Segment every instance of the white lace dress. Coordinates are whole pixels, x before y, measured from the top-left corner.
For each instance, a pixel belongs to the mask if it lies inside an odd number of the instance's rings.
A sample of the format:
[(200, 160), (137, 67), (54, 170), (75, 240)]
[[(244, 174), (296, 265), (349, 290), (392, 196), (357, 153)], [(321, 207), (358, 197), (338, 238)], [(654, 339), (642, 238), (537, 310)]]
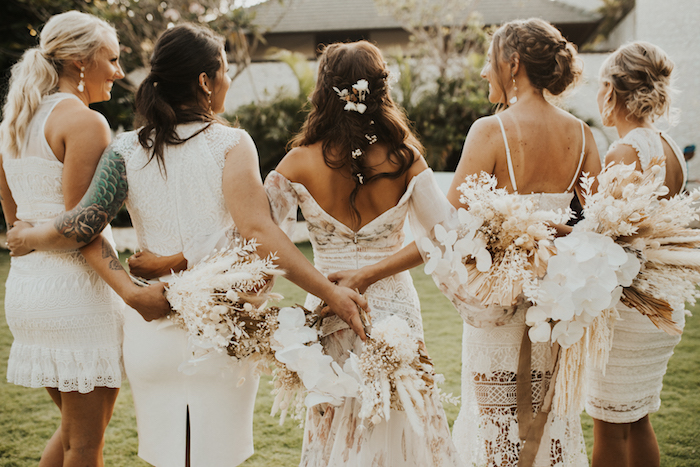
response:
[[(25, 256), (11, 258), (11, 268), (6, 282), (5, 311), (7, 321), (14, 338), (8, 363), (7, 380), (12, 383), (29, 387), (52, 387), (64, 392), (76, 391), (87, 393), (98, 387), (120, 388), (122, 376), (121, 346), (122, 342), (122, 313), (123, 303), (118, 297), (87, 263), (78, 250), (34, 252)], [(56, 105), (63, 99), (76, 98), (73, 94), (57, 93), (44, 98), (28, 127), (26, 142), (18, 158), (3, 157), (3, 165), (8, 183), (17, 206), (17, 219), (36, 224), (50, 220), (65, 211), (62, 187), (63, 163), (56, 159), (47, 142), (44, 133), (45, 122)], [(104, 234), (111, 239), (109, 227)]]
[[(190, 358), (185, 331), (172, 325), (167, 318), (147, 322), (134, 310), (126, 308), (124, 331), (124, 359), (127, 376), (132, 388), (137, 419), (140, 457), (159, 467), (182, 467), (185, 461), (185, 434), (188, 414), (190, 427), (191, 466), (228, 467), (240, 464), (253, 453), (252, 422), (258, 379), (248, 366), (233, 364), (227, 356), (200, 362), (194, 367), (179, 368)], [(127, 208), (131, 216), (140, 248), (149, 250), (159, 255), (171, 255), (184, 251), (190, 242), (232, 226), (232, 219), (225, 206), (222, 185), (223, 169), (227, 152), (240, 141), (242, 131), (216, 124), (197, 134), (206, 123), (181, 124), (177, 129), (179, 136), (183, 138), (195, 135), (183, 144), (166, 147), (164, 155), (166, 171), (162, 173), (156, 161), (148, 163), (149, 155), (138, 143), (137, 132), (129, 132), (116, 137), (113, 147), (125, 159), (128, 185)]]
[[(404, 467), (457, 466), (461, 463), (451, 439), (447, 420), (438, 397), (435, 393), (428, 400), (422, 421), (425, 435), (417, 435), (403, 412), (392, 410), (390, 419), (363, 430), (358, 430), (360, 404), (353, 397), (337, 407), (323, 405), (308, 409), (300, 466)], [(307, 223), (313, 248), (316, 267), (325, 274), (341, 270), (354, 269), (378, 262), (400, 249), (404, 241), (403, 226), (407, 215), (415, 222), (431, 223), (430, 196), (425, 197), (429, 205), (421, 205), (416, 194), (429, 192), (442, 196), (429, 169), (414, 177), (396, 206), (386, 211), (359, 230), (355, 232), (325, 212), (302, 184), (292, 182), (273, 170), (268, 176), (265, 184), (276, 220), (289, 232), (288, 226), (296, 220), (297, 204), (301, 207)], [(417, 339), (424, 340), (419, 301), (409, 272), (405, 271), (377, 282), (368, 288), (365, 294), (370, 306), (374, 324), (392, 315), (405, 319)], [(324, 320), (322, 342), (326, 351), (342, 366), (349, 350), (361, 351), (360, 338), (336, 317)], [(311, 310), (318, 305), (320, 299), (309, 295), (305, 306)]]
[[(663, 377), (669, 360), (682, 336), (671, 336), (655, 327), (650, 320), (637, 311), (620, 304), (617, 308), (621, 317), (614, 325), (613, 344), (605, 374), (588, 366), (586, 412), (594, 418), (612, 423), (631, 423), (659, 410)], [(620, 144), (629, 145), (637, 151), (642, 168), (647, 169), (653, 156), (663, 155), (662, 137), (671, 146), (683, 171), (683, 186), (687, 180), (686, 165), (680, 149), (667, 135), (651, 129), (638, 128), (628, 133), (624, 138), (615, 142), (611, 148)], [(685, 323), (685, 309), (678, 309), (673, 311), (673, 320), (682, 328)], [(657, 175), (661, 180), (665, 179), (665, 168)]]
[[(466, 466), (496, 467), (517, 465), (524, 442), (520, 440), (517, 414), (516, 379), (521, 343), (527, 328), (525, 324), (526, 303), (507, 308), (493, 306), (485, 307), (462, 291), (458, 277), (454, 276), (443, 282), (437, 281), (438, 286), (452, 302), (464, 321), (462, 359), (462, 407), (453, 428), (453, 439)], [(587, 466), (588, 462), (579, 416), (562, 419), (550, 411), (534, 463), (534, 467), (570, 467)], [(554, 361), (549, 343), (533, 343), (531, 349), (531, 376), (533, 416), (539, 411), (550, 384)], [(572, 189), (580, 171), (585, 153), (585, 131), (581, 121), (583, 144), (576, 173), (565, 193), (541, 193), (521, 195), (532, 198), (541, 210), (567, 209), (573, 198)], [(500, 124), (505, 144), (511, 186), (517, 193), (517, 185), (513, 172), (508, 142), (501, 119), (496, 116)]]

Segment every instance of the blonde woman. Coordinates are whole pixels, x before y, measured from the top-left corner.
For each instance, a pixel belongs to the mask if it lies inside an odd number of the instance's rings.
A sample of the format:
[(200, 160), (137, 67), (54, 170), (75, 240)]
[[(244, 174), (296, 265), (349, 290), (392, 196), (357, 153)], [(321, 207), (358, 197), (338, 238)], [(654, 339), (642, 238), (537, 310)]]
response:
[[(656, 328), (649, 319), (637, 311), (618, 305), (621, 318), (615, 325), (613, 344), (605, 375), (595, 370), (589, 371), (586, 410), (594, 419), (594, 444), (592, 461), (594, 467), (619, 466), (651, 467), (660, 465), (660, 455), (655, 434), (648, 415), (659, 410), (663, 375), (680, 336), (671, 336)], [(658, 176), (664, 180), (670, 196), (680, 193), (687, 179), (686, 168), (681, 150), (671, 138), (653, 125), (656, 118), (668, 114), (671, 103), (671, 75), (674, 64), (660, 48), (646, 42), (635, 42), (619, 48), (603, 64), (600, 71), (600, 85), (597, 100), (604, 126), (616, 127), (620, 139), (612, 145), (606, 156), (606, 162), (634, 164), (638, 170), (648, 170), (652, 158), (664, 158), (665, 165)], [(673, 319), (680, 327), (684, 326), (685, 309), (674, 310)]]
[[(2, 167), (0, 171), (0, 190), (4, 215), (9, 226), (20, 220), (36, 224), (44, 222), (77, 204), (89, 185), (101, 154), (110, 141), (110, 129), (104, 117), (89, 108), (87, 104), (109, 100), (114, 81), (124, 76), (119, 63), (119, 45), (114, 28), (94, 16), (77, 12), (69, 12), (52, 17), (42, 30), (40, 45), (27, 51), (13, 69), (0, 132)], [(29, 387), (45, 387), (61, 412), (61, 423), (43, 452), (39, 466), (103, 466), (102, 451), (105, 429), (110, 419), (122, 378), (122, 303), (89, 265), (77, 249), (64, 252), (46, 251), (12, 259), (5, 293), (5, 315), (14, 338), (8, 364), (8, 382)], [(84, 249), (85, 254), (129, 303), (141, 308), (143, 293), (150, 294), (150, 313), (161, 314), (168, 309), (159, 286), (140, 290), (129, 279), (117, 260), (108, 238), (100, 238)]]

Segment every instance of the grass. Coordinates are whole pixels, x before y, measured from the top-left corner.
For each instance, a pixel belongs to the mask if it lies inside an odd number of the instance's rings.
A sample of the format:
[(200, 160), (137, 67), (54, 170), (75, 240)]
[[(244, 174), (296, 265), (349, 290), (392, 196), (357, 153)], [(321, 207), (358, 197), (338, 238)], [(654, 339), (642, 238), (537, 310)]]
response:
[[(700, 326), (697, 316), (688, 319), (683, 338), (670, 362), (664, 385), (661, 410), (651, 416), (657, 435), (662, 455), (661, 465), (665, 467), (682, 467), (700, 466)], [(4, 318), (4, 308), (0, 306), (0, 467), (20, 467), (37, 465), (45, 443), (59, 424), (59, 413), (44, 389), (28, 389), (6, 383), (6, 364), (12, 339)], [(446, 379), (443, 390), (459, 395), (460, 388), (461, 346), (461, 320), (450, 304), (437, 289), (431, 279), (416, 268), (412, 273), (421, 301), (427, 347), (434, 361), (437, 372), (445, 375)], [(290, 419), (282, 426), (269, 415), (271, 404), (269, 377), (262, 377), (256, 402), (254, 432), (256, 453), (242, 465), (248, 467), (289, 467), (298, 465), (303, 431)], [(105, 460), (107, 466), (148, 466), (136, 456), (137, 446), (135, 417), (129, 385), (125, 382), (118, 398), (113, 417), (106, 434)], [(285, 296), (284, 304), (303, 303), (305, 294), (283, 278), (276, 286), (276, 290)], [(583, 413), (582, 419), (589, 455), (592, 447), (592, 421)], [(0, 253), (0, 278), (5, 279), (9, 267), (9, 258), (6, 253)], [(458, 407), (447, 405), (446, 410), (450, 425), (457, 416)], [(307, 256), (311, 257), (311, 247), (302, 244), (302, 249)], [(4, 287), (0, 292), (4, 302)]]

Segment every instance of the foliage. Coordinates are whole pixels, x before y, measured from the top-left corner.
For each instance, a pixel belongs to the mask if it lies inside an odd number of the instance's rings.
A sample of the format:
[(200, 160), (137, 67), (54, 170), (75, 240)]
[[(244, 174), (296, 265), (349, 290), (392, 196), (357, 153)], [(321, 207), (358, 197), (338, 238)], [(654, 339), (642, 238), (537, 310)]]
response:
[(426, 150), (425, 156), (428, 163), (434, 170), (454, 170), (459, 160), (463, 143), (471, 124), (477, 119), (491, 111), (491, 105), (488, 100), (488, 88), (486, 82), (478, 77), (474, 66), (463, 70), (464, 76), (451, 78), (438, 78), (434, 89), (422, 92), (416, 103), (412, 105), (405, 96), (412, 97), (413, 90), (404, 91), (402, 103), (406, 109), (409, 118), (414, 124), (414, 128)]
[(471, 125), (475, 120), (489, 112), (491, 108), (487, 98), (487, 85), (479, 76), (488, 43), (488, 31), (475, 9), (475, 1), (449, 0), (437, 2), (429, 0), (377, 0), (378, 4), (389, 11), (412, 36), (408, 52), (412, 58), (408, 58), (401, 53), (393, 57), (400, 71), (396, 95), (399, 103), (406, 111), (419, 137), (426, 148), (426, 159), (433, 170), (454, 170), (459, 160), (462, 144)]
[(228, 119), (235, 122), (249, 133), (255, 142), (259, 153), (261, 173), (264, 178), (279, 163), (286, 153), (286, 147), (291, 137), (299, 131), (308, 113), (307, 98), (300, 96), (290, 96), (280, 91), (275, 97), (268, 101), (243, 105), (238, 108), (233, 115), (227, 115)]
[(591, 40), (583, 46), (583, 51), (594, 50), (596, 45), (604, 41), (616, 27), (627, 15), (634, 7), (636, 0), (602, 0), (603, 4), (598, 10), (603, 16)]
[(299, 132), (304, 121), (310, 109), (307, 98), (313, 90), (315, 83), (315, 77), (314, 70), (302, 54), (280, 50), (274, 52), (274, 57), (286, 63), (291, 69), (299, 84), (299, 92), (295, 95), (291, 95), (283, 90), (279, 90), (272, 98), (261, 102), (255, 102), (241, 106), (235, 110), (234, 115), (227, 115), (228, 119), (236, 123), (248, 132), (256, 143), (259, 154), (261, 173), (264, 178), (279, 163), (286, 153), (287, 144), (294, 135)]
[[(203, 23), (225, 37), (229, 62), (235, 66), (235, 76), (243, 72), (250, 63), (251, 53), (261, 38), (255, 25), (250, 10), (242, 7), (242, 0), (223, 2), (217, 0), (9, 0), (6, 14), (0, 15), (0, 53), (0, 72), (4, 78), (2, 89), (4, 95), (9, 69), (21, 56), (25, 49), (38, 45), (38, 30), (53, 15), (69, 10), (77, 10), (93, 14), (113, 24), (118, 31), (121, 47), (121, 64), (127, 74), (136, 69), (148, 66), (155, 41), (166, 28), (184, 22)], [(112, 101), (93, 105), (93, 108), (105, 114), (112, 128), (116, 129), (121, 126), (129, 130), (132, 126), (133, 109), (133, 97), (138, 83), (131, 82), (128, 77), (115, 82)]]

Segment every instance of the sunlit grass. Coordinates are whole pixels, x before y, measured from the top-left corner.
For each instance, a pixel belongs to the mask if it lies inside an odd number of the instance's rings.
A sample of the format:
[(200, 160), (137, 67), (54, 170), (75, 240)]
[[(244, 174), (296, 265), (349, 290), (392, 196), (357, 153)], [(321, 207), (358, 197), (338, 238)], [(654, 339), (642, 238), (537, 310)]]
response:
[[(683, 338), (670, 362), (665, 381), (660, 412), (651, 416), (658, 438), (662, 454), (663, 467), (700, 466), (700, 325), (697, 317), (689, 317)], [(47, 441), (60, 422), (58, 411), (44, 389), (28, 389), (6, 383), (6, 364), (12, 339), (4, 318), (4, 308), (0, 306), (0, 466), (11, 467), (35, 466)], [(459, 395), (461, 356), (461, 319), (430, 279), (418, 267), (412, 274), (421, 300), (426, 343), (438, 373), (444, 374), (446, 379), (443, 390)], [(243, 466), (248, 467), (289, 467), (298, 465), (303, 432), (293, 420), (287, 420), (283, 426), (279, 426), (277, 419), (270, 416), (271, 403), (269, 377), (263, 376), (256, 402), (254, 431), (256, 452)], [(108, 466), (148, 466), (136, 457), (137, 443), (134, 410), (129, 386), (127, 381), (122, 387), (112, 420), (106, 434), (105, 461)], [(305, 294), (286, 280), (278, 280), (275, 290), (286, 296), (282, 304), (303, 303)], [(583, 413), (582, 418), (589, 454), (592, 446), (592, 425), (588, 416)], [(5, 279), (9, 266), (9, 258), (6, 253), (0, 253), (0, 278)], [(459, 408), (447, 404), (445, 408), (451, 426), (457, 415)], [(307, 256), (311, 256), (311, 247), (303, 244), (302, 249)], [(0, 296), (4, 299), (4, 288), (0, 288)]]

